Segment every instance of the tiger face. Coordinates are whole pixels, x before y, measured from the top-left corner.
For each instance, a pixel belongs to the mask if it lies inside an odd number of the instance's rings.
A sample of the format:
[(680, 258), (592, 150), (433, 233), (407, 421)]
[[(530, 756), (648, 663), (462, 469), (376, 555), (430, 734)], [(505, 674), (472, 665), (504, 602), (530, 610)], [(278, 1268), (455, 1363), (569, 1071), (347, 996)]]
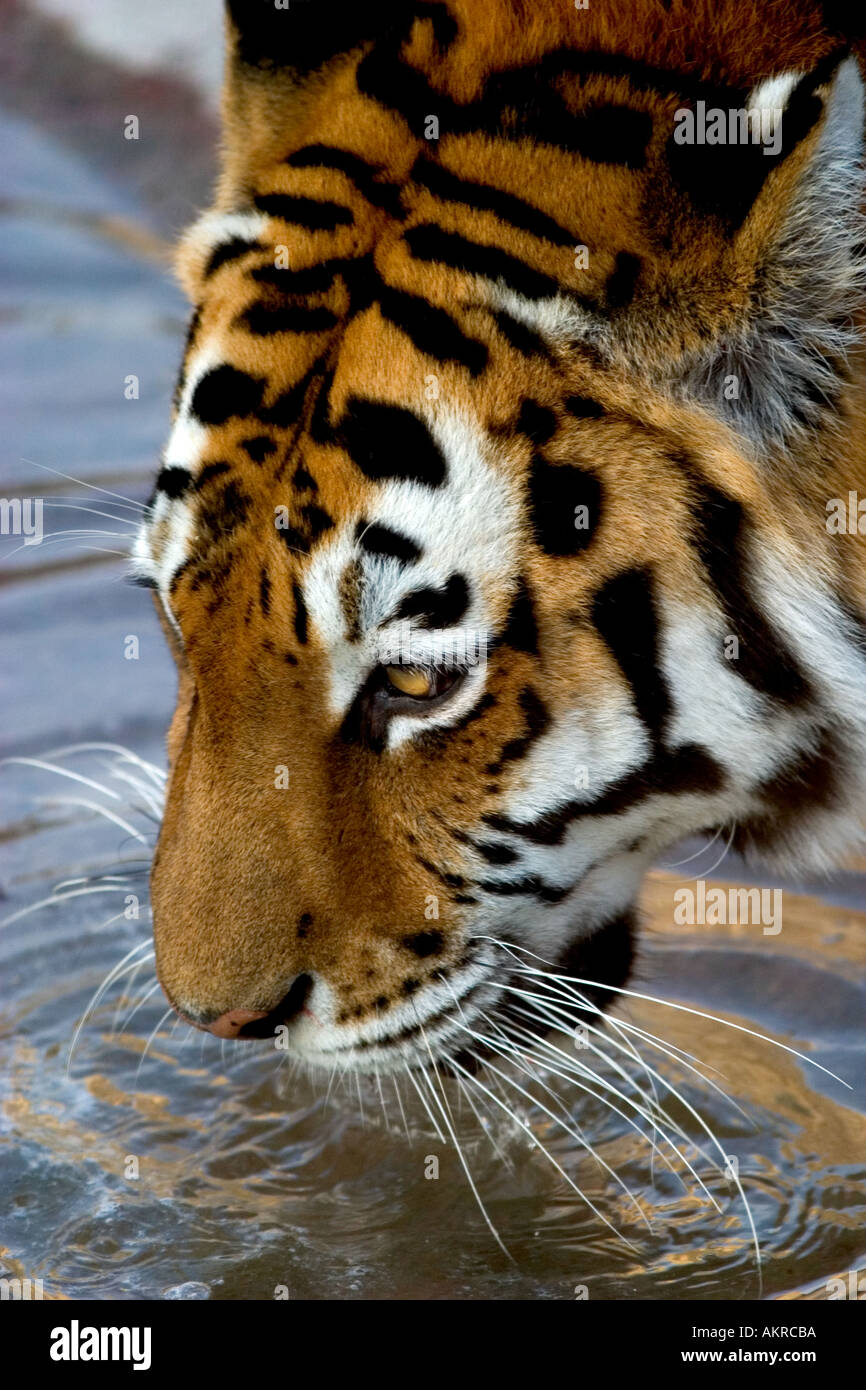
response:
[[(862, 276), (859, 221), (862, 85), (856, 63), (804, 8), (787, 41), (792, 71), (768, 15), (746, 55), (736, 48), (732, 5), (688, 7), (695, 58), (634, 21), (650, 4), (621, 7), (616, 35), (602, 16), (499, 0), (482, 20), (467, 0), (357, 15), (342, 42), (311, 14), (231, 5), (225, 169), (216, 206), (183, 239), (178, 267), (195, 308), (164, 461), (136, 548), (135, 575), (151, 588), (179, 670), (179, 700), (169, 735), (170, 787), (151, 880), (157, 963), (165, 995), (184, 1018), (225, 1038), (285, 1035), (294, 1054), (314, 1063), (381, 1070), (454, 1057), (471, 1043), (474, 1021), (520, 1007), (509, 966), (519, 952), (580, 983), (589, 1010), (604, 1006), (632, 968), (635, 896), (652, 860), (683, 835), (711, 830), (783, 867), (827, 867), (860, 836), (866, 746), (863, 558), (827, 530), (825, 502), (864, 481), (859, 378), (851, 365)], [(677, 122), (701, 103), (761, 113), (775, 147), (678, 144)]]

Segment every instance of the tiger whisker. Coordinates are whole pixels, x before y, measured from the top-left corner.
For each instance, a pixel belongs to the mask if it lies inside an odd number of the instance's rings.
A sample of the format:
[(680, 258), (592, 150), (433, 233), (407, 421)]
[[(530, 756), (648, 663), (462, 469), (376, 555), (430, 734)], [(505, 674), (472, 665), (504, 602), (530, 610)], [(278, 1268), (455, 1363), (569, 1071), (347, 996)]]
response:
[(700, 846), (698, 850), (685, 858), (670, 864), (659, 865), (665, 872), (669, 872), (674, 869), (682, 867), (692, 862), (708, 851), (718, 839), (724, 827), (720, 826), (715, 832), (711, 839)]
[(374, 1063), (374, 1069), (377, 1089), (382, 1108), (383, 1116), (385, 1122), (386, 1130), (390, 1132), (390, 1118), (385, 1101), (378, 1063)]
[(98, 884), (61, 894), (54, 894), (18, 910), (0, 922), (0, 927), (4, 927), (13, 923), (44, 907), (62, 904), (74, 898), (112, 892), (124, 892), (128, 885), (107, 885), (103, 886)]
[(81, 798), (51, 798), (51, 804), (57, 806), (65, 805), (79, 807), (90, 810), (118, 826), (140, 843), (144, 845), (148, 844), (146, 837), (132, 826), (124, 819), (98, 803)]
[(120, 1026), (119, 1033), (125, 1033), (137, 1013), (159, 987), (159, 982), (157, 978), (154, 982), (143, 995), (135, 1004)]
[[(731, 1169), (728, 1156), (715, 1133), (696, 1109), (668, 1080), (657, 1073), (659, 1079), (678, 1100), (702, 1129), (723, 1159), (722, 1169), (732, 1178), (742, 1201), (750, 1228), (760, 1279), (761, 1256), (757, 1233), (752, 1212), (737, 1171)], [(580, 981), (580, 983), (589, 985), (593, 982)], [(717, 1207), (716, 1199), (710, 1198)]]
[[(43, 505), (47, 507), (73, 510), (103, 517), (118, 522), (126, 522), (126, 518), (118, 516), (112, 512), (100, 510), (77, 501), (67, 501), (60, 498), (47, 497), (43, 499)], [(105, 506), (111, 506), (124, 511), (132, 511), (140, 516), (140, 509), (138, 505), (130, 502), (122, 502), (118, 500), (110, 503), (106, 502)]]
[[(652, 1137), (644, 1132), (631, 1115), (619, 1108), (604, 1091), (610, 1091), (649, 1123), (654, 1131), (673, 1152), (717, 1210), (721, 1209), (690, 1160), (661, 1125), (652, 1110), (641, 1105), (591, 1069), (571, 1058), (546, 1039), (536, 1039), (537, 1044), (562, 1057), (565, 1063), (565, 1069), (551, 1062), (544, 1055), (530, 1052), (541, 1065), (588, 1094), (622, 1118), (641, 1138), (654, 1145)], [(691, 1145), (710, 1167), (718, 1167), (704, 1150), (662, 1109), (659, 1116), (675, 1134)], [(659, 1149), (659, 1155), (672, 1172), (676, 1174), (685, 1187), (685, 1183), (663, 1151)], [(602, 1088), (601, 1094), (587, 1083), (587, 1078)]]
[(142, 512), (146, 510), (146, 504), (135, 500), (124, 495), (83, 480), (50, 466), (22, 457), (19, 461), (48, 472), (72, 482), (79, 486), (102, 493), (115, 498), (131, 506), (140, 508)]
[[(541, 1142), (528, 1125), (506, 1104), (495, 1096), (476, 1076), (472, 1078), (474, 1084), (484, 1090), (497, 1105), (504, 1109), (509, 1116), (526, 1134), (533, 1146), (537, 1147), (567, 1183), (605, 1225), (632, 1250), (637, 1249), (595, 1205), (569, 1176), (549, 1151)], [(476, 1062), (496, 1074), (499, 1070), (488, 1061), (484, 1061), (469, 1049), (466, 1049)], [(469, 1075), (458, 1062), (452, 1060), (452, 1066), (456, 1066), (464, 1075)]]
[(126, 954), (109, 972), (92, 997), (74, 1032), (67, 1059), (66, 1071), (67, 1079), (70, 1074), (70, 1068), (75, 1048), (83, 1027), (107, 990), (123, 972), (124, 968), (131, 959), (149, 946), (149, 941), (145, 940), (132, 948)]
[(438, 1139), (444, 1146), (448, 1143), (440, 1128), (417, 1081), (415, 1073), (413, 1069), (407, 1067), (405, 1074), (415, 1089), (420, 1099)]
[(28, 766), (53, 773), (61, 777), (76, 781), (117, 801), (123, 800), (119, 793), (93, 779), (42, 759), (18, 756), (11, 756), (0, 760), (0, 766), (11, 765), (19, 765)]
[(447, 1094), (441, 1080), (427, 1035), (422, 1024), (421, 1033), (426, 1047), (442, 1094), (442, 1100), (437, 1096), (432, 1080), (425, 1069), (422, 1073), (426, 1080), (432, 1096), (440, 1111), (479, 1210), (494, 1239), (507, 1258), (513, 1262), (513, 1258), (505, 1245), (484, 1204), (453, 1125), (447, 1098)]
[(149, 959), (153, 959), (153, 952), (146, 957), (142, 957), (136, 964), (126, 984), (124, 992), (120, 995), (114, 1015), (110, 1032), (110, 1036), (114, 1036), (117, 1031), (118, 1022), (124, 1005), (124, 999), (128, 1002), (128, 998), (133, 989), (138, 972)]
[(736, 829), (736, 825), (732, 824), (729, 836), (726, 844), (719, 858), (708, 869), (704, 870), (701, 876), (704, 878), (710, 877), (720, 866), (730, 851)]
[(494, 1135), (489, 1121), (485, 1123), (462, 1077), (455, 1076), (460, 1093), (464, 1096), (481, 1130), (485, 1135), (497, 1157), (511, 1172), (515, 1172), (514, 1165), (498, 1143)]
[[(709, 1137), (727, 1162), (727, 1156), (716, 1137), (699, 1114), (690, 1104), (678, 1089), (671, 1081), (653, 1068), (649, 1067), (650, 1071), (658, 1080), (702, 1126)], [(739, 1106), (719, 1088), (695, 1068), (691, 1068), (700, 1079), (716, 1089), (723, 1099), (739, 1110)], [(590, 1048), (599, 1055), (604, 1057), (607, 1062), (622, 1073), (622, 1070), (609, 1055), (589, 1044)], [(584, 1020), (584, 1027), (602, 1037), (601, 1030)], [(662, 1109), (661, 1114), (668, 1124), (673, 1124), (671, 1117)], [(620, 1048), (623, 1046), (607, 1036), (607, 1040), (613, 1046)], [(576, 1058), (569, 1060), (573, 1066), (581, 1066)], [(644, 1092), (644, 1099), (648, 1099)], [(684, 1066), (688, 1064), (679, 1063)], [(701, 1155), (706, 1158), (705, 1154)]]
[(66, 745), (49, 750), (42, 757), (56, 759), (66, 756), (72, 756), (84, 752), (110, 752), (118, 755), (118, 761), (132, 763), (137, 766), (156, 783), (159, 789), (163, 789), (167, 776), (164, 770), (142, 758), (132, 750), (113, 743), (95, 741)]
[[(800, 1060), (820, 1070), (849, 1089), (853, 1089), (851, 1084), (814, 1059), (792, 1047), (758, 1031), (713, 1014), (650, 994), (600, 982), (556, 974), (554, 970), (540, 971), (521, 963), (524, 973), (535, 975), (544, 974), (568, 987), (579, 984), (660, 1005), (674, 1010), (691, 1014), (754, 1037), (794, 1056)], [(546, 959), (523, 947), (517, 949), (542, 961)], [(512, 945), (502, 942), (495, 942), (505, 950), (510, 951)], [(481, 939), (495, 940), (495, 938), (486, 937)]]
[[(91, 538), (99, 536), (130, 540), (134, 540), (134, 532), (113, 532), (102, 529), (79, 529), (75, 528), (53, 533), (43, 538), (40, 543), (40, 550), (73, 539)], [(10, 559), (23, 550), (31, 547), (32, 543), (26, 541), (8, 552), (4, 559)], [(125, 556), (126, 552), (114, 552)]]
[(137, 1090), (138, 1083), (141, 1071), (145, 1061), (151, 1044), (167, 1018), (169, 1018), (172, 1012), (172, 1008), (170, 1006), (161, 1017), (155, 1026), (148, 1038), (137, 1068), (135, 1078), (134, 1089)]
[[(690, 1071), (720, 1096), (745, 1119), (750, 1119), (741, 1106), (710, 1078), (706, 1077), (698, 1068), (667, 1050), (662, 1042), (657, 1042), (656, 1047), (685, 1069)], [(608, 1028), (612, 1022), (602, 1011), (579, 995), (581, 1002), (580, 1008), (591, 1007)], [(607, 1032), (599, 1029), (583, 1020), (585, 1026), (599, 1036), (604, 1036), (612, 1045), (624, 1048), (625, 1044), (615, 1044)], [(656, 1080), (659, 1074), (642, 1059), (641, 1063), (650, 1078)], [(556, 1013), (562, 1013), (570, 1026), (574, 1027), (574, 1018), (568, 1011), (556, 1009)], [(546, 986), (546, 982), (540, 978), (535, 983)], [(632, 1026), (623, 1021), (622, 1027), (627, 1030)], [(567, 997), (558, 991), (558, 998)]]
[[(518, 1084), (513, 1078), (509, 1078), (509, 1083), (553, 1120), (562, 1131), (577, 1141), (618, 1185), (633, 1204), (650, 1231), (652, 1226), (637, 1199), (620, 1176), (602, 1157), (584, 1134), (576, 1128), (566, 1108), (550, 1087), (524, 1063), (519, 1049), (511, 1039), (506, 1039), (503, 1044), (497, 1045), (489, 1037), (485, 1045), (495, 1047), (499, 1053), (513, 1062), (551, 1097), (568, 1118), (568, 1122), (559, 1117), (547, 1106)], [(493, 1022), (483, 1010), (480, 1015), (488, 1025)], [(476, 1034), (476, 1041), (482, 1039)]]

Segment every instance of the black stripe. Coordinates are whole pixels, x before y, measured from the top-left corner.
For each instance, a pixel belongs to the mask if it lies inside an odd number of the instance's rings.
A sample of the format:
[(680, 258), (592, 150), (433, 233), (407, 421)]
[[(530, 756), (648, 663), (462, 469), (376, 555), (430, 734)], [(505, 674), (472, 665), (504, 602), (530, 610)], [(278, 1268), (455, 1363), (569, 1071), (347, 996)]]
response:
[(425, 223), (413, 227), (406, 233), (405, 240), (413, 256), (418, 259), (444, 264), (469, 274), (502, 281), (517, 293), (532, 299), (550, 297), (558, 292), (559, 286), (552, 278), (533, 269), (521, 260), (494, 246), (479, 244), (457, 233), (446, 231), (433, 224)]
[(191, 403), (191, 412), (202, 425), (221, 425), (234, 416), (242, 417), (252, 414), (260, 404), (265, 385), (265, 380), (249, 375), (226, 364), (208, 371), (197, 384)]
[(466, 367), (472, 376), (478, 376), (487, 364), (488, 352), (485, 344), (464, 334), (455, 321), (446, 311), (428, 304), (425, 299), (382, 285), (377, 296), (382, 315), (407, 335), (418, 350), (440, 361), (453, 361)]
[(255, 239), (234, 237), (215, 247), (212, 252), (203, 273), (206, 279), (225, 263), (238, 259), (250, 252), (264, 249), (261, 243)]
[(230, 470), (230, 465), (226, 462), (212, 462), (204, 466), (195, 478), (195, 490), (200, 491), (215, 477), (221, 476)]
[(617, 662), (632, 690), (637, 712), (655, 742), (662, 740), (672, 711), (667, 682), (660, 666), (659, 651), (659, 625), (654, 598), (652, 576), (648, 570), (632, 570), (620, 574), (608, 581), (595, 595), (592, 606), (592, 617), (596, 628)]
[(350, 397), (339, 430), (339, 440), (362, 473), (371, 480), (399, 479), (416, 481), (431, 487), (440, 487), (447, 477), (446, 462), (428, 429), (415, 414), (398, 406)]
[(493, 776), (498, 775), (507, 763), (522, 759), (534, 742), (544, 735), (550, 724), (549, 714), (544, 703), (533, 689), (527, 686), (521, 690), (518, 699), (524, 722), (524, 732), (504, 745), (497, 759), (486, 766), (486, 773)]
[(404, 0), (369, 0), (363, 5), (322, 6), (317, 3), (294, 3), (278, 9), (272, 0), (259, 3), (249, 0), (227, 0), (227, 9), (238, 35), (238, 56), (243, 63), (263, 69), (267, 79), (272, 79), (275, 66), (287, 68), (295, 77), (312, 72), (337, 55), (347, 53), (399, 25), (401, 34), (407, 34), (415, 16), (432, 9), (437, 36), (454, 35), (454, 22), (445, 6), (407, 6)]
[(543, 336), (503, 310), (496, 310), (491, 314), (500, 331), (512, 347), (526, 357), (534, 357), (538, 356), (551, 359), (551, 352)]
[(476, 884), (478, 888), (494, 895), (503, 896), (529, 896), (543, 903), (552, 904), (561, 902), (574, 888), (573, 883), (564, 887), (547, 884), (535, 874), (516, 881), (483, 880)]
[(333, 519), (324, 509), (310, 502), (301, 508), (301, 515), (307, 540), (311, 543), (316, 541), (321, 534), (333, 528), (334, 524)]
[(190, 350), (194, 341), (201, 322), (202, 306), (197, 306), (192, 313), (187, 327), (182, 355), (182, 365), (178, 375), (172, 397), (172, 403), (176, 411), (179, 407), (181, 398), (186, 382), (186, 371)]
[(525, 578), (520, 576), (505, 626), (496, 644), (505, 645), (516, 651), (521, 651), (533, 655), (538, 655), (538, 630), (534, 602), (531, 590)]
[(725, 779), (721, 768), (707, 752), (696, 745), (689, 744), (672, 751), (659, 749), (654, 757), (642, 767), (627, 774), (593, 801), (573, 801), (530, 822), (517, 822), (495, 814), (485, 815), (482, 820), (493, 829), (514, 834), (534, 844), (556, 845), (562, 842), (570, 825), (587, 819), (624, 812), (658, 794), (716, 793), (724, 786)]
[(574, 417), (583, 419), (600, 418), (606, 413), (604, 408), (597, 400), (579, 395), (570, 395), (564, 402), (566, 410)]
[(473, 842), (473, 846), (486, 862), (492, 865), (508, 865), (514, 863), (518, 858), (517, 852), (505, 844), (490, 841), (477, 843)]
[(567, 68), (568, 55), (548, 55), (548, 60), (531, 66), (492, 74), (486, 81), (480, 100), (461, 105), (431, 85), (421, 72), (401, 60), (402, 37), (396, 35), (386, 43), (384, 39), (363, 58), (356, 72), (358, 90), (404, 119), (418, 139), (423, 139), (427, 112), (436, 112), (441, 128), (454, 135), (479, 131), (510, 140), (530, 139), (600, 162), (643, 168), (653, 120), (647, 112), (615, 104), (597, 104), (573, 113), (557, 87), (557, 80)]
[(421, 548), (409, 538), (384, 526), (375, 524), (369, 525), (361, 520), (356, 527), (356, 539), (359, 546), (369, 554), (395, 558), (404, 563), (416, 562), (422, 555)]
[(319, 144), (304, 147), (288, 156), (285, 162), (294, 168), (330, 168), (343, 173), (367, 201), (400, 219), (406, 214), (401, 201), (402, 190), (400, 186), (381, 177), (383, 172), (380, 166), (370, 164), (358, 156), (340, 148)]
[(351, 225), (354, 220), (351, 211), (344, 206), (328, 201), (293, 195), (273, 193), (257, 195), (254, 200), (256, 208), (267, 215), (276, 217), (288, 223), (301, 226), (311, 231), (333, 230), (342, 225)]
[(263, 434), (240, 441), (240, 445), (254, 462), (260, 464), (269, 456), (275, 452), (277, 447), (274, 441)]
[(837, 738), (826, 728), (817, 731), (815, 746), (798, 754), (767, 783), (760, 787), (760, 797), (766, 812), (752, 816), (738, 825), (732, 842), (739, 853), (754, 850), (765, 851), (784, 838), (789, 828), (794, 828), (804, 813), (811, 809), (831, 807), (840, 797), (840, 769), (845, 766), (845, 755)]
[(308, 267), (299, 269), (283, 269), (272, 266), (258, 267), (249, 273), (254, 282), (274, 287), (285, 295), (303, 299), (312, 294), (323, 293), (331, 288), (337, 276), (341, 277), (349, 293), (351, 304), (350, 314), (355, 315), (372, 303), (382, 282), (375, 270), (372, 256), (367, 254), (354, 257), (334, 257)]
[[(629, 911), (602, 925), (588, 936), (582, 935), (562, 952), (557, 962), (557, 970), (578, 980), (608, 985), (613, 988), (593, 988), (592, 983), (580, 984), (579, 989), (590, 1005), (603, 1010), (609, 1008), (617, 999), (616, 989), (626, 985), (632, 971), (635, 954), (634, 941), (636, 933), (634, 914)], [(591, 1009), (575, 1011), (576, 1020), (598, 1023), (597, 1015)]]
[(615, 268), (606, 283), (605, 292), (606, 305), (610, 309), (621, 309), (629, 306), (633, 299), (638, 278), (642, 269), (640, 259), (628, 252), (620, 252), (616, 257)]
[(440, 954), (444, 948), (444, 938), (442, 932), (437, 929), (429, 929), (403, 938), (402, 945), (419, 957), (426, 957)]
[(272, 286), (284, 294), (303, 296), (326, 291), (330, 288), (337, 274), (346, 274), (353, 263), (352, 258), (332, 258), (303, 269), (281, 268), (270, 265), (255, 268), (250, 273), (250, 278), (258, 283)]
[(548, 442), (558, 428), (557, 416), (553, 410), (542, 406), (535, 400), (528, 398), (522, 402), (516, 424), (517, 430), (526, 436), (535, 444), (540, 446)]
[(513, 195), (491, 186), (462, 178), (422, 155), (417, 160), (411, 172), (410, 178), (426, 187), (436, 196), (447, 201), (459, 203), (474, 209), (493, 212), (497, 218), (531, 234), (559, 246), (570, 246), (582, 242), (581, 238), (532, 205)]
[(324, 372), (321, 384), (314, 401), (309, 424), (309, 434), (312, 441), (318, 444), (328, 444), (336, 442), (336, 434), (330, 419), (330, 391), (334, 378), (334, 369)]
[(270, 595), (271, 583), (266, 565), (261, 568), (259, 593), (261, 610), (264, 616), (268, 616), (270, 612)]
[(236, 528), (248, 520), (252, 499), (236, 481), (230, 481), (221, 490), (208, 492), (199, 503), (198, 523), (199, 527), (199, 538), (204, 537), (210, 545), (231, 535)]
[(731, 633), (739, 638), (739, 657), (730, 663), (732, 669), (757, 690), (783, 703), (797, 704), (810, 696), (809, 683), (797, 662), (754, 601), (746, 582), (751, 571), (752, 529), (741, 504), (703, 480), (688, 460), (678, 456), (677, 461), (688, 477), (693, 495), (693, 542), (711, 583)]
[(590, 544), (600, 519), (602, 504), (602, 486), (597, 475), (576, 465), (564, 463), (550, 463), (542, 455), (536, 455), (532, 462), (528, 484), (532, 524), (536, 541), (546, 554), (559, 557), (575, 556)]
[(414, 619), (419, 627), (426, 629), (440, 629), (452, 627), (459, 623), (465, 614), (469, 603), (469, 588), (463, 575), (453, 574), (442, 589), (426, 588), (409, 594), (403, 598), (394, 616), (395, 620)]
[(161, 468), (157, 476), (155, 484), (155, 490), (173, 499), (179, 498), (193, 485), (193, 478), (191, 472), (185, 468), (174, 466)]
[[(739, 229), (762, 190), (769, 174), (783, 162), (812, 130), (822, 115), (823, 104), (816, 90), (828, 81), (848, 50), (835, 50), (797, 83), (786, 105), (782, 119), (780, 148), (776, 154), (760, 143), (728, 143), (715, 145), (677, 144), (672, 135), (666, 148), (673, 179), (699, 212), (719, 218), (729, 233)], [(739, 102), (721, 99), (708, 104), (723, 110), (748, 109), (748, 100)]]
[(306, 644), (308, 635), (308, 618), (307, 611), (301, 588), (296, 582), (292, 587), (295, 606), (294, 621), (294, 628), (297, 639), (300, 644)]
[(297, 423), (303, 410), (309, 388), (315, 377), (321, 373), (325, 359), (320, 356), (300, 380), (277, 397), (271, 406), (261, 409), (258, 413), (258, 417), (263, 423), (281, 427), (285, 427)]
[(318, 486), (314, 478), (309, 472), (303, 464), (299, 464), (294, 473), (292, 479), (293, 486), (299, 491), (318, 491)]
[(257, 336), (266, 336), (285, 333), (318, 333), (327, 331), (336, 325), (337, 319), (332, 311), (324, 307), (310, 307), (299, 305), (289, 305), (275, 306), (259, 303), (253, 305), (238, 317), (236, 322), (245, 324), (251, 333)]

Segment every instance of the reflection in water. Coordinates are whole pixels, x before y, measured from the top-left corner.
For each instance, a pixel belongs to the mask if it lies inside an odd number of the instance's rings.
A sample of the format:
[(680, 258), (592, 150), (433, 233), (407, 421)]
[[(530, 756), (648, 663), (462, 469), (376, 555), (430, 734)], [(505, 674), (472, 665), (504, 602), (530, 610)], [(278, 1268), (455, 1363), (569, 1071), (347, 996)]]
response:
[[(446, 1085), (447, 1104), (478, 1194), (509, 1255), (496, 1246), (439, 1117), (404, 1083), (342, 1076), (328, 1085), (304, 1075), (268, 1044), (224, 1045), (168, 1019), (153, 977), (144, 900), (148, 835), (126, 801), (152, 813), (159, 787), (139, 766), (113, 763), (142, 785), (107, 805), (143, 841), (110, 880), (66, 883), (64, 903), (12, 918), (1, 939), (5, 991), (0, 1079), (4, 1263), (10, 1273), (42, 1277), (47, 1295), (100, 1298), (248, 1298), (299, 1297), (520, 1298), (756, 1298), (760, 1290), (749, 1213), (761, 1248), (764, 1296), (807, 1290), (826, 1297), (824, 1280), (866, 1263), (866, 1093), (863, 915), (785, 891), (784, 930), (768, 937), (747, 926), (674, 928), (672, 876), (654, 875), (644, 894), (647, 922), (636, 991), (688, 1005), (698, 1014), (633, 996), (620, 1000), (606, 1046), (612, 1058), (588, 1090), (574, 1039), (562, 1034), (543, 1045), (549, 1068), (536, 1080), (503, 1059), (481, 1079), (490, 1095)], [(80, 1032), (68, 1075), (65, 1064), (76, 1025), (105, 977), (111, 980)], [(46, 895), (30, 881), (17, 892), (16, 908)], [(653, 1096), (665, 1105), (666, 1123), (653, 1129)], [(746, 1030), (803, 1052), (824, 1071)], [(123, 916), (132, 894), (143, 901), (138, 920)], [(706, 1014), (736, 1023), (736, 1032)]]

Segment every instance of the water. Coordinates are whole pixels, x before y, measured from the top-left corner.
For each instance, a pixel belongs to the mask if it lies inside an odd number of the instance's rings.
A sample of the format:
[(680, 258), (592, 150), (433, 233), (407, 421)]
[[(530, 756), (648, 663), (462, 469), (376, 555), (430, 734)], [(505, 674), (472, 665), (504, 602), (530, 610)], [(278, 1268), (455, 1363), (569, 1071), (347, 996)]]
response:
[[(82, 1029), (67, 1075), (69, 1048), (77, 1023), (109, 969), (149, 936), (141, 847), (91, 812), (51, 806), (20, 826), (9, 909), (49, 896), (60, 863), (66, 879), (110, 868), (128, 875), (117, 891), (72, 897), (16, 919), (0, 935), (4, 1004), (0, 1022), (0, 1182), (5, 1273), (42, 1278), (46, 1293), (87, 1298), (489, 1298), (744, 1299), (825, 1292), (828, 1278), (866, 1265), (866, 1074), (862, 1023), (866, 998), (863, 917), (856, 909), (786, 892), (783, 931), (771, 938), (752, 927), (682, 929), (672, 925), (672, 876), (657, 875), (647, 884), (641, 967), (634, 988), (711, 1013), (795, 1048), (852, 1084), (852, 1089), (770, 1043), (702, 1017), (639, 999), (623, 1000), (615, 1014), (693, 1056), (718, 1091), (659, 1051), (640, 1051), (680, 1092), (664, 1099), (681, 1155), (653, 1146), (620, 1117), (561, 1077), (545, 1078), (572, 1118), (570, 1136), (541, 1107), (558, 1111), (552, 1094), (536, 1089), (536, 1105), (503, 1080), (519, 1123), (488, 1102), (483, 1130), (452, 1082), (444, 1083), (466, 1161), (506, 1256), (486, 1225), (452, 1144), (442, 1142), (411, 1086), (348, 1078), (327, 1084), (296, 1073), (268, 1043), (228, 1044), (173, 1024), (146, 965), (108, 990)], [(124, 792), (110, 754), (65, 756), (60, 764)], [(761, 1284), (744, 1202), (690, 1105), (736, 1162), (762, 1250)], [(59, 796), (57, 779), (45, 771), (9, 767), (21, 808), (36, 789)], [(145, 819), (85, 789), (143, 833)], [(632, 1194), (628, 1195), (588, 1152), (577, 1130)], [(123, 917), (131, 892), (140, 898), (139, 920)], [(687, 1170), (691, 1162), (719, 1209)]]

